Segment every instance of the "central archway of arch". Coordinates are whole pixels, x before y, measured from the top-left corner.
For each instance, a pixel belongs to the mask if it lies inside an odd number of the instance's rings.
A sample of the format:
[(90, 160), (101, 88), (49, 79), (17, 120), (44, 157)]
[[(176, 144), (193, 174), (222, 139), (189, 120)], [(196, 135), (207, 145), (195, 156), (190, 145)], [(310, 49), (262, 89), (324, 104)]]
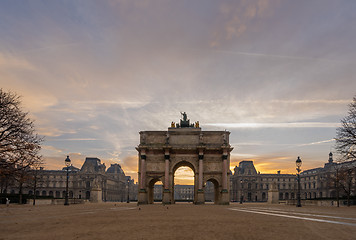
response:
[(175, 170), (174, 175), (174, 187), (173, 191), (174, 195), (174, 202), (194, 202), (195, 198), (194, 199), (194, 194), (195, 190), (194, 185), (195, 175), (193, 170), (190, 166), (186, 166), (182, 165)]

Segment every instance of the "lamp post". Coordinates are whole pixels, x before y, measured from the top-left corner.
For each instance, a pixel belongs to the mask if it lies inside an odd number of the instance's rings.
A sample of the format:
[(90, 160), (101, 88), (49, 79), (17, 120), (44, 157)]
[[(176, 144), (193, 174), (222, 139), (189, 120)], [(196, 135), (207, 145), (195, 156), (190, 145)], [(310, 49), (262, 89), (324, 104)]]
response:
[(67, 174), (66, 183), (66, 188), (65, 201), (64, 205), (69, 205), (68, 198), (68, 189), (69, 173), (69, 167), (71, 163), (71, 159), (70, 161), (69, 156), (67, 156), (67, 158), (65, 160), (66, 170)]
[(297, 169), (296, 167), (297, 173), (298, 188), (297, 197), (297, 203), (296, 207), (301, 207), (301, 203), (300, 188), (300, 174), (302, 162), (299, 156), (298, 157), (296, 161), (296, 163)]
[(130, 180), (128, 176), (127, 181), (127, 203), (130, 203), (129, 194), (129, 184)]
[(244, 203), (243, 202), (243, 188), (242, 190), (243, 186), (243, 181), (241, 178), (240, 182), (241, 186), (241, 191), (240, 200), (240, 204)]

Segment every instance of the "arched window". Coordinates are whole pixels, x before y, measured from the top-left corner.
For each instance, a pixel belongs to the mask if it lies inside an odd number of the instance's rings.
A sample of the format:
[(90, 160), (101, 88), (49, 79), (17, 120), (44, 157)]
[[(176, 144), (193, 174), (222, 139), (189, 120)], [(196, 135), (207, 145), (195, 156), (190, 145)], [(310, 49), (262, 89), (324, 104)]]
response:
[(47, 195), (46, 191), (42, 191), (42, 196), (46, 196)]

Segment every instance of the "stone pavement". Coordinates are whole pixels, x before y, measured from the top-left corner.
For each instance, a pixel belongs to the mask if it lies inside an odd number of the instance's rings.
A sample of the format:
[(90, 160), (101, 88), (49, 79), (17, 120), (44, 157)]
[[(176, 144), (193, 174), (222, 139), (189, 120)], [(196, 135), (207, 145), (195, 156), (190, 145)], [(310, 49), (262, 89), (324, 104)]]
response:
[(66, 206), (59, 205), (37, 206), (21, 205), (0, 206), (0, 239), (134, 239), (286, 239), (290, 240), (295, 239), (355, 239), (356, 233), (356, 207), (347, 208), (304, 206), (298, 209), (294, 206), (247, 203), (241, 205), (236, 203), (225, 206), (208, 204), (204, 205), (178, 204), (164, 206), (160, 204), (138, 206), (134, 203), (104, 203), (100, 204), (82, 204)]

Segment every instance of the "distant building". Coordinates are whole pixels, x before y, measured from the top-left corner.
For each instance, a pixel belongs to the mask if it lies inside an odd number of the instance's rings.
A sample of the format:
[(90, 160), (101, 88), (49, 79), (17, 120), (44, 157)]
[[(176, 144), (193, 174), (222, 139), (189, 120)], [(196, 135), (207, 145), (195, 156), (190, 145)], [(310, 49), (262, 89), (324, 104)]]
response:
[[(178, 184), (174, 186), (174, 199), (178, 201), (193, 201), (194, 199), (194, 185), (180, 185)], [(162, 201), (163, 186), (160, 184), (156, 184), (154, 187), (154, 200), (157, 201)]]
[[(304, 199), (327, 198), (335, 198), (337, 195), (337, 188), (336, 184), (337, 180), (337, 171), (341, 172), (342, 171), (349, 170), (353, 171), (351, 181), (351, 185), (355, 187), (356, 167), (356, 161), (351, 161), (340, 163), (335, 163), (333, 160), (333, 155), (330, 151), (328, 161), (323, 167), (311, 169), (304, 171), (300, 174), (301, 178), (301, 198)], [(340, 198), (345, 194), (343, 190), (339, 188), (340, 192)], [(355, 195), (355, 189), (350, 189), (352, 190), (351, 195)], [(341, 183), (344, 181), (340, 179)]]
[[(93, 190), (100, 194), (99, 200), (104, 201), (127, 201), (128, 196), (132, 200), (137, 200), (137, 186), (134, 181), (130, 176), (126, 176), (124, 172), (119, 164), (113, 164), (106, 170), (105, 164), (102, 164), (100, 159), (96, 158), (86, 158), (84, 163), (80, 169), (73, 166), (69, 166), (69, 198), (93, 200), (92, 196)], [(65, 198), (66, 182), (66, 166), (61, 170), (40, 170), (37, 185), (36, 196), (50, 196), (56, 198)], [(23, 193), (31, 195), (34, 194), (32, 188), (24, 186)], [(18, 193), (17, 187), (13, 185), (8, 187), (7, 192), (12, 193)]]
[(276, 183), (279, 190), (279, 200), (294, 199), (296, 196), (296, 190), (297, 186), (296, 181), (296, 176), (292, 174), (281, 174), (279, 170), (276, 174), (262, 174), (257, 172), (252, 161), (240, 161), (239, 166), (234, 168), (234, 174), (230, 177), (231, 185), (231, 201), (240, 201), (242, 197), (243, 201), (262, 202), (267, 201), (268, 195), (268, 191), (274, 182)]
[[(256, 170), (252, 161), (241, 161), (234, 169), (234, 174), (230, 177), (231, 185), (230, 183), (231, 201), (241, 201), (239, 200), (254, 202), (266, 202), (268, 198), (268, 191), (273, 183), (277, 185), (279, 196), (279, 200), (292, 200), (297, 198), (297, 179), (295, 174), (283, 174), (279, 171), (275, 174), (262, 174)], [(352, 161), (341, 163), (335, 163), (333, 160), (333, 154), (330, 152), (328, 161), (323, 167), (306, 170), (300, 173), (301, 181), (301, 199), (332, 198), (336, 198), (336, 171), (339, 171), (347, 169), (354, 171), (355, 176), (356, 161)], [(351, 180), (353, 181), (353, 186), (355, 186), (355, 177)], [(340, 188), (340, 196), (344, 195), (343, 192)], [(356, 195), (353, 191), (351, 195)]]

